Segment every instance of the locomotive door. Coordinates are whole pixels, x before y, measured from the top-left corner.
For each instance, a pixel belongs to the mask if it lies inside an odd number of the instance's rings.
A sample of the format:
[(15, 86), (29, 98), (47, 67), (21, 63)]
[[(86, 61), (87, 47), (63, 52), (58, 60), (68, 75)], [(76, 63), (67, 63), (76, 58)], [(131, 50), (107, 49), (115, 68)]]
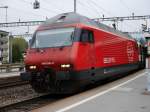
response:
[(93, 69), (95, 64), (95, 54), (94, 50), (95, 52), (94, 47), (94, 38), (93, 31), (85, 29), (83, 29), (81, 33), (81, 37), (80, 40), (82, 43), (82, 52), (83, 52), (85, 57), (84, 58), (86, 62), (85, 62), (88, 67), (88, 69)]

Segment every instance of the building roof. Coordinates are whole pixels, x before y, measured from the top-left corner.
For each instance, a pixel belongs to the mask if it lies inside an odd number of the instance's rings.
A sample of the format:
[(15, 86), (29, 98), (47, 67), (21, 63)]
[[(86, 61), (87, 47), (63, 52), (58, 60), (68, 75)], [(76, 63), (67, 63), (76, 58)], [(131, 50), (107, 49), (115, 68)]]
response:
[(144, 37), (150, 37), (150, 34), (148, 33), (144, 33)]
[(2, 30), (1, 30), (0, 29), (0, 33), (6, 34), (10, 33)]

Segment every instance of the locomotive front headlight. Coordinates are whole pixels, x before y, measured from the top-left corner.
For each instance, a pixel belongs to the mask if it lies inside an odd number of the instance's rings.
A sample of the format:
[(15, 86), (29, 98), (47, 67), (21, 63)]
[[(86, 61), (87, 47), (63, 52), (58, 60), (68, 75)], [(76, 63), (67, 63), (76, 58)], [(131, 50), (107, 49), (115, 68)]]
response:
[(72, 66), (69, 64), (61, 64), (61, 68), (70, 68)]
[(36, 69), (36, 66), (29, 66), (30, 69)]

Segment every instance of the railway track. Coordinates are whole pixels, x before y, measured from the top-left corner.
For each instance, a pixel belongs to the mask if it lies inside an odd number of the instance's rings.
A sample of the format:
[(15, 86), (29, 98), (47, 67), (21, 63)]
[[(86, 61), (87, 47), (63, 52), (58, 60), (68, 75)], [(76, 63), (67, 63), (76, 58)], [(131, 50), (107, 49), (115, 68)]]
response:
[[(20, 78), (20, 76), (13, 76), (9, 77), (0, 77), (0, 112), (7, 112), (11, 106), (12, 107), (13, 107), (19, 104), (24, 104), (24, 102), (29, 102), (27, 101), (31, 102), (33, 100), (34, 102), (37, 98), (39, 100), (41, 97), (47, 95), (45, 94), (39, 94), (34, 91), (28, 81), (22, 81)], [(11, 110), (10, 112), (12, 112)], [(14, 112), (16, 112), (15, 110)], [(19, 110), (18, 112), (20, 112)]]
[(33, 89), (31, 88), (28, 81), (22, 81), (20, 78), (20, 76), (11, 76), (6, 77), (0, 77), (0, 108), (4, 107), (8, 105), (22, 101), (21, 98), (22, 97), (24, 96), (26, 98), (23, 98), (23, 100), (28, 99), (30, 98), (26, 96), (28, 96), (28, 93), (32, 93), (30, 94), (35, 93), (31, 90)]
[[(45, 105), (52, 104), (60, 100), (70, 97), (75, 96), (73, 95), (64, 95), (66, 96), (62, 95), (49, 95), (49, 93), (45, 94), (41, 94), (35, 93), (29, 84), (25, 85), (23, 85), (16, 87), (18, 86), (14, 86), (16, 89), (17, 91), (15, 92), (19, 94), (14, 95), (16, 96), (14, 97), (10, 97), (11, 101), (14, 100), (14, 102), (9, 102), (10, 101), (8, 98), (8, 102), (5, 103), (6, 104), (1, 104), (1, 102), (0, 103), (0, 112), (27, 112), (35, 109), (40, 108)], [(118, 79), (122, 78), (124, 77), (118, 77), (117, 79), (109, 80), (105, 80), (101, 81), (95, 85), (88, 86), (87, 88), (86, 88), (81, 92), (80, 93), (90, 90), (94, 88), (96, 88), (100, 86), (102, 86), (110, 82), (112, 82)], [(9, 95), (6, 92), (6, 100), (7, 99)], [(14, 92), (10, 90), (10, 91), (7, 92), (9, 93), (16, 93)], [(0, 101), (3, 99), (4, 102), (4, 100), (6, 101), (5, 99), (1, 98), (0, 97)], [(0, 95), (1, 97), (1, 93), (0, 91)], [(21, 100), (16, 100), (19, 99)]]
[[(19, 112), (21, 111), (26, 112), (28, 110), (32, 110), (32, 109), (40, 107), (42, 105), (44, 105), (51, 102), (51, 101), (55, 101), (55, 99), (59, 99), (54, 96), (52, 98), (49, 94), (48, 96), (49, 93), (40, 94), (35, 92), (32, 88), (28, 81), (21, 81), (20, 77), (18, 76), (14, 76), (12, 77), (8, 77), (0, 78), (0, 112)], [(24, 106), (25, 105), (27, 106)]]
[(24, 102), (25, 101), (26, 101), (30, 100), (35, 99), (44, 95), (47, 95), (45, 94), (39, 94), (34, 92), (34, 91), (29, 84), (23, 84), (25, 85), (16, 86), (15, 84), (15, 86), (4, 89), (0, 89), (0, 111), (1, 112), (1, 109), (5, 108), (6, 109), (7, 107), (11, 107), (13, 105)]
[(1, 83), (0, 85), (0, 89), (5, 89), (11, 87), (23, 85), (26, 85), (30, 82), (26, 81), (13, 81), (15, 82), (11, 82)]
[[(44, 105), (50, 103), (52, 101), (56, 101), (54, 100), (58, 98), (53, 97), (53, 98), (48, 94), (50, 93), (45, 93), (41, 94), (34, 92), (34, 91), (29, 83), (30, 82), (24, 81), (20, 81), (18, 77), (12, 77), (11, 79), (9, 78), (6, 79), (1, 82), (0, 83), (0, 112), (26, 112), (27, 110), (31, 110), (37, 108), (38, 108), (42, 105)], [(7, 82), (4, 81), (8, 80), (7, 81)]]
[[(26, 112), (31, 111), (35, 109), (40, 108), (45, 105), (52, 104), (60, 100), (70, 97), (72, 97), (72, 95), (51, 95), (47, 93), (48, 94), (39, 94), (25, 99), (21, 101), (17, 102), (7, 105), (4, 106), (0, 108), (0, 112)], [(88, 87), (78, 93), (84, 92), (90, 89), (92, 89), (98, 86), (103, 85), (108, 82), (111, 82), (109, 81), (105, 81), (107, 80), (103, 81), (102, 81), (98, 83), (95, 85), (88, 86)], [(38, 93), (34, 93), (34, 91), (32, 94), (36, 94)], [(30, 94), (31, 96), (31, 92)], [(22, 96), (24, 96), (23, 94)], [(73, 95), (74, 97), (74, 94)]]
[(20, 76), (15, 76), (13, 77), (8, 77), (0, 78), (0, 89), (5, 89), (11, 87), (23, 85), (25, 85), (29, 83), (28, 81), (22, 81), (20, 78)]
[(29, 99), (16, 103), (2, 107), (0, 108), (0, 112), (26, 112), (30, 111), (34, 109), (40, 108), (42, 106), (46, 105), (50, 103), (52, 103), (59, 100), (61, 98), (57, 97), (59, 98), (55, 97), (53, 97), (50, 95), (45, 94), (43, 95)]

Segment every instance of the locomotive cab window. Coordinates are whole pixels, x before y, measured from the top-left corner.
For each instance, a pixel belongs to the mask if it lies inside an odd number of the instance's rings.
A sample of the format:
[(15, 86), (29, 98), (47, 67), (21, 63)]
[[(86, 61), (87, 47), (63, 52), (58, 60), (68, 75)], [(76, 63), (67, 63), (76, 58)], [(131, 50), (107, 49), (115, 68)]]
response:
[(92, 31), (83, 29), (81, 32), (80, 41), (83, 42), (93, 43), (94, 41), (93, 32)]
[(33, 35), (34, 39), (32, 42), (31, 48), (44, 48), (55, 47), (70, 46), (71, 46), (73, 41), (72, 41), (74, 34), (75, 28), (73, 27), (69, 27), (67, 28), (61, 28), (46, 30), (37, 31), (35, 35), (34, 36)]

